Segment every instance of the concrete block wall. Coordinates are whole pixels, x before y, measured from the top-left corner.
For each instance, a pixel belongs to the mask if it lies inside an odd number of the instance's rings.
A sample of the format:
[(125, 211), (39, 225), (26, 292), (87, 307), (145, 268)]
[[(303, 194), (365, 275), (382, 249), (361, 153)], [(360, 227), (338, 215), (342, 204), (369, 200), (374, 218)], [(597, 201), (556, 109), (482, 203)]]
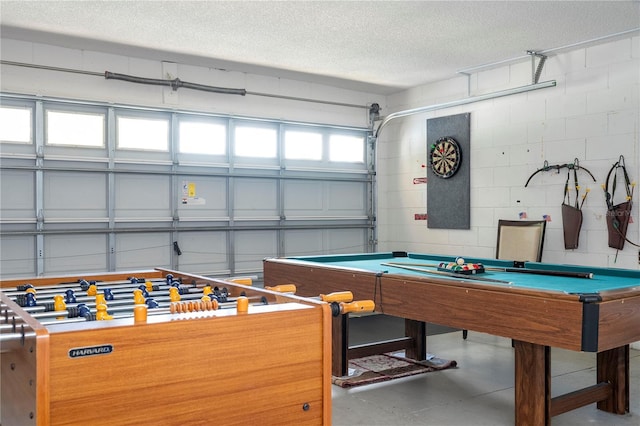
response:
[[(547, 262), (576, 264), (635, 269), (639, 267), (639, 248), (627, 243), (620, 252), (608, 247), (605, 196), (601, 187), (611, 166), (623, 154), (632, 181), (640, 181), (639, 141), (640, 123), (640, 37), (635, 36), (549, 55), (539, 81), (556, 80), (556, 87), (439, 110), (395, 120), (383, 129), (378, 138), (378, 223), (379, 250), (401, 250), (494, 258), (498, 219), (518, 219), (523, 212), (529, 220), (549, 216), (543, 258)], [(415, 220), (415, 213), (426, 213), (426, 185), (413, 183), (413, 178), (426, 176), (427, 156), (426, 119), (457, 114), (471, 112), (471, 151), (463, 154), (464, 161), (471, 161), (471, 226), (469, 230), (428, 229), (426, 220)], [(530, 84), (532, 80), (531, 62), (516, 63), (416, 88), (387, 97), (387, 113), (436, 104)], [(575, 158), (596, 177), (596, 183), (584, 172), (578, 174), (582, 195), (586, 189), (590, 190), (583, 207), (583, 223), (578, 249), (564, 250), (561, 211), (566, 171), (538, 173), (524, 188), (527, 178), (547, 161), (551, 164), (572, 163)], [(632, 242), (640, 243), (638, 204), (638, 189), (636, 187), (631, 222), (627, 235)], [(622, 182), (618, 182), (616, 200), (623, 195)]]

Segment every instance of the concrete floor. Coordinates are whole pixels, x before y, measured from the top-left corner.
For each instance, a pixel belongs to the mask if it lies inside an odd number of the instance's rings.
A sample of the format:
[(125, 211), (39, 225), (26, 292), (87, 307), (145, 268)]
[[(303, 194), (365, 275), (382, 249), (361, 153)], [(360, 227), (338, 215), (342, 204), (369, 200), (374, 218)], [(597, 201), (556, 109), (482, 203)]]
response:
[[(441, 334), (430, 335), (427, 340), (427, 351), (442, 359), (455, 359), (458, 363), (458, 368), (435, 372), (349, 389), (332, 386), (333, 426), (372, 425), (399, 426), (410, 425), (485, 426), (514, 425), (514, 358), (510, 340), (477, 332), (469, 332), (468, 340), (463, 340), (460, 331), (451, 332), (427, 325), (427, 332), (445, 332)], [(631, 413), (622, 416), (614, 415), (597, 410), (594, 404), (552, 418), (552, 426), (614, 425), (619, 426), (640, 426), (640, 351), (632, 349), (630, 364), (630, 387)], [(551, 352), (552, 366), (552, 396), (560, 395), (595, 383), (595, 354), (576, 352), (553, 348)], [(403, 321), (392, 317), (372, 316), (351, 320), (350, 335), (351, 344), (357, 344), (381, 338), (397, 337), (403, 333)]]

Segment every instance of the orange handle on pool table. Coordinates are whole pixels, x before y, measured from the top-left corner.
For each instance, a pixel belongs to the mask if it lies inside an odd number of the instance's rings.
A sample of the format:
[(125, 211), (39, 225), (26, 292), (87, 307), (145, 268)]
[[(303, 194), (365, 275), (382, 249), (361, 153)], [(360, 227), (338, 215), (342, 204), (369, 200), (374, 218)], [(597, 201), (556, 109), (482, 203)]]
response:
[(366, 312), (373, 312), (375, 309), (375, 302), (372, 300), (363, 300), (347, 303), (340, 303), (340, 313), (343, 314), (355, 312), (365, 313)]

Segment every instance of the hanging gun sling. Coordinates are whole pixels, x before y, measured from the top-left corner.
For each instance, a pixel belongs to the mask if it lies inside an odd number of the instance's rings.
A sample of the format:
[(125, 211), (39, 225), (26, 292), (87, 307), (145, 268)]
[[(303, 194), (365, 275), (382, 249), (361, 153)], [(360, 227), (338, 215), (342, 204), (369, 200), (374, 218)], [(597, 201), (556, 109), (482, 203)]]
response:
[(569, 188), (570, 174), (570, 169), (567, 173), (567, 179), (565, 185), (563, 202), (561, 208), (565, 250), (566, 249), (574, 249), (578, 248), (579, 238), (579, 234), (582, 226), (583, 216), (579, 202), (579, 187), (577, 175), (577, 169), (573, 168), (575, 191), (575, 204), (571, 206), (570, 199), (570, 192)]
[[(618, 162), (614, 163), (607, 175), (605, 186), (605, 194), (607, 206), (607, 211), (606, 218), (608, 233), (608, 246), (619, 250), (623, 249), (625, 241), (636, 246), (638, 245), (628, 240), (626, 235), (631, 213), (632, 205), (632, 186), (625, 166), (624, 157), (620, 155)], [(626, 201), (618, 204), (613, 205), (617, 181), (617, 177), (618, 171), (622, 171), (626, 193)], [(610, 182), (611, 180), (611, 192), (609, 192)]]

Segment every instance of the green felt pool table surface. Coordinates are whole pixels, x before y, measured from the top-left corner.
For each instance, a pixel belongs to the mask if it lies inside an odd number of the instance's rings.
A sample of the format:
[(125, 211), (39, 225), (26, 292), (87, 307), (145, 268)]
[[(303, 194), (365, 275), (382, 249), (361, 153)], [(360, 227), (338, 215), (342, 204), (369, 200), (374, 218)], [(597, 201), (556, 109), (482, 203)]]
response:
[[(519, 288), (554, 291), (569, 294), (592, 294), (621, 289), (640, 290), (640, 271), (621, 269), (529, 262), (525, 263), (525, 268), (536, 271), (579, 272), (593, 274), (591, 278), (584, 278), (496, 271), (488, 270), (492, 267), (499, 268), (513, 268), (513, 261), (476, 258), (465, 258), (465, 263), (480, 263), (487, 268), (486, 272), (469, 276), (460, 274), (456, 277), (440, 277), (447, 279), (483, 278), (504, 281), (493, 285), (506, 285)], [(437, 271), (436, 266), (441, 262), (448, 263), (457, 260), (454, 256), (408, 253), (404, 256), (398, 256), (394, 257), (392, 252), (382, 253), (334, 255), (293, 257), (288, 258), (330, 266), (360, 269), (375, 272), (416, 276), (429, 276), (428, 270)], [(403, 264), (424, 271), (412, 270), (391, 265), (391, 263)], [(493, 284), (487, 281), (487, 285)]]

